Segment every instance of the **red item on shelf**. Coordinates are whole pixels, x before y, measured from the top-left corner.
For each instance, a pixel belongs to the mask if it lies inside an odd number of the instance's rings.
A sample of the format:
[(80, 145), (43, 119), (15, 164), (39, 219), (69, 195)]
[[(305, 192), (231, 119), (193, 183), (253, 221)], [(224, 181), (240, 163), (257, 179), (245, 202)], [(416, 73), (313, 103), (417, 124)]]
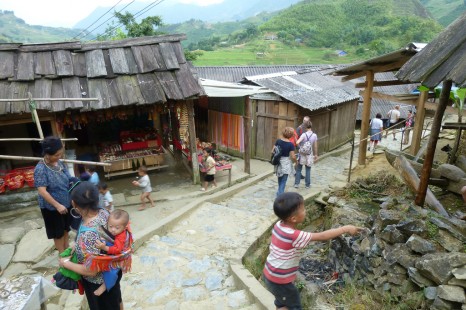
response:
[(0, 194), (5, 192), (6, 190), (6, 176), (0, 176)]
[(9, 190), (15, 190), (23, 187), (24, 185), (24, 175), (20, 172), (12, 172), (8, 174), (6, 180), (6, 184)]
[(33, 166), (28, 166), (30, 167), (25, 167), (17, 168), (11, 171), (13, 173), (19, 173), (23, 175), (24, 176), (24, 180), (27, 184), (30, 187), (34, 187), (34, 171), (35, 167)]

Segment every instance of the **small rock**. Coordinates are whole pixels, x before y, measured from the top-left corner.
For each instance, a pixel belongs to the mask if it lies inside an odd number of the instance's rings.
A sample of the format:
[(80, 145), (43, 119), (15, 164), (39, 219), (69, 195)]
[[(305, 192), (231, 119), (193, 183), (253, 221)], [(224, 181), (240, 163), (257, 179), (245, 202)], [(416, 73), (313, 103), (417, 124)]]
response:
[(413, 251), (421, 254), (425, 254), (435, 252), (436, 250), (433, 244), (430, 242), (416, 235), (413, 235), (407, 240), (406, 245)]
[(437, 296), (437, 287), (434, 286), (424, 287), (424, 295), (427, 300), (435, 300), (435, 299)]
[(193, 301), (200, 300), (206, 298), (207, 298), (208, 294), (206, 290), (204, 288), (197, 286), (195, 287), (190, 287), (183, 289), (183, 294), (185, 301)]
[(461, 303), (465, 303), (466, 301), (466, 296), (463, 288), (462, 287), (447, 285), (439, 285), (437, 291), (438, 297), (442, 298), (444, 300)]
[[(12, 244), (2, 244), (4, 245), (0, 245), (0, 251), (1, 255), (0, 256), (0, 271), (5, 269), (9, 264), (13, 256), (15, 250), (15, 246)], [(1, 275), (1, 271), (0, 273)]]
[(456, 278), (462, 280), (466, 280), (466, 267), (461, 267), (463, 268), (456, 268), (452, 270), (452, 272), (455, 277)]

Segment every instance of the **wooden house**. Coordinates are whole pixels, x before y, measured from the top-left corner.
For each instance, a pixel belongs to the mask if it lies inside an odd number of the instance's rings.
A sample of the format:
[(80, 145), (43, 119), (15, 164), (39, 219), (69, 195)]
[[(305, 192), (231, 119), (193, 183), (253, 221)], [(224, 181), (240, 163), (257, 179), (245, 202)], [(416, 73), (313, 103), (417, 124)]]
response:
[[(39, 134), (31, 118), (31, 104), (35, 104), (45, 135), (55, 135), (71, 137), (79, 137), (76, 147), (84, 152), (98, 152), (102, 143), (115, 142), (122, 130), (135, 129), (140, 124), (145, 127), (150, 126), (160, 134), (165, 131), (164, 124), (172, 124), (174, 129), (166, 139), (167, 143), (176, 139), (179, 129), (176, 111), (182, 108), (192, 117), (192, 100), (202, 93), (202, 88), (192, 73), (184, 55), (180, 40), (184, 39), (185, 35), (171, 35), (133, 38), (116, 41), (94, 42), (90, 43), (72, 42), (37, 44), (0, 43), (0, 138), (38, 138)], [(38, 144), (13, 142), (8, 144), (0, 143), (0, 153), (12, 155), (37, 156)], [(0, 166), (13, 168), (20, 163), (0, 161)], [(94, 97), (96, 101), (83, 101)], [(190, 135), (195, 141), (195, 132)]]
[[(269, 160), (271, 147), (277, 138), (281, 137), (281, 130), (286, 126), (296, 127), (301, 123), (304, 116), (309, 115), (313, 123), (313, 128), (319, 136), (319, 152), (323, 153), (333, 149), (351, 140), (354, 127), (359, 95), (352, 85), (346, 85), (329, 76), (324, 75), (318, 71), (332, 68), (328, 66), (302, 65), (304, 66), (256, 66), (234, 67), (195, 67), (199, 77), (230, 82), (240, 81), (244, 84), (258, 86), (269, 89), (270, 93), (262, 93), (232, 100), (227, 98), (218, 98), (212, 101), (210, 97), (204, 106), (210, 111), (219, 111), (223, 113), (235, 113), (240, 116), (242, 121), (250, 117), (252, 129), (251, 134), (251, 157)], [(198, 133), (214, 139), (218, 136), (218, 127), (208, 127), (205, 133)], [(227, 128), (223, 131), (232, 136), (239, 136), (241, 140), (242, 131), (234, 128)], [(213, 114), (207, 111), (209, 117)], [(209, 118), (206, 122), (211, 123)], [(245, 104), (249, 100), (250, 104)]]

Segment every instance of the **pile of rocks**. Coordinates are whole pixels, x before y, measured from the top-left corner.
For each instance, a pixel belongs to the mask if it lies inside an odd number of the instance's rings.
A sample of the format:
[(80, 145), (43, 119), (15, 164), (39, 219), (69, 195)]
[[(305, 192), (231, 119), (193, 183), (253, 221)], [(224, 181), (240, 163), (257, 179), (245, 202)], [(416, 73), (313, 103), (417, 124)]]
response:
[[(339, 238), (332, 241), (329, 257), (339, 274), (363, 284), (368, 284), (383, 293), (388, 293), (393, 296), (402, 298), (412, 292), (423, 290), (425, 298), (430, 305), (430, 309), (466, 309), (466, 254), (465, 250), (466, 234), (466, 222), (455, 218), (447, 218), (421, 208), (404, 203), (400, 203), (393, 199), (381, 203), (381, 208), (377, 215), (370, 218), (366, 223), (370, 230), (367, 234), (357, 238)], [(334, 197), (328, 200), (335, 202), (337, 206), (346, 206), (345, 201), (339, 200)]]

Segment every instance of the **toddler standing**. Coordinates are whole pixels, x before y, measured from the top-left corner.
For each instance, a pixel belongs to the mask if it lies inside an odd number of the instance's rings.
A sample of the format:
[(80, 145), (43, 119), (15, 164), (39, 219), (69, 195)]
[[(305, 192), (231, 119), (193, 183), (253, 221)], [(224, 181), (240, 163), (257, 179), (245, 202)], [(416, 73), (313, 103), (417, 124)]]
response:
[(306, 212), (303, 197), (299, 194), (295, 192), (285, 192), (276, 198), (273, 206), (274, 212), (280, 220), (274, 226), (272, 232), (272, 240), (269, 248), (270, 252), (267, 258), (263, 271), (263, 279), (268, 289), (275, 297), (275, 305), (277, 309), (289, 309), (298, 310), (302, 309), (299, 293), (293, 282), (298, 271), (301, 252), (311, 241), (326, 241), (347, 233), (353, 236), (363, 229), (350, 225), (315, 233), (307, 232), (296, 229), (297, 224), (303, 223), (306, 217)]
[(203, 151), (203, 155), (205, 159), (205, 163), (206, 175), (204, 181), (204, 186), (199, 190), (204, 191), (206, 191), (208, 187), (209, 182), (212, 182), (212, 188), (216, 188), (217, 186), (215, 179), (216, 168), (215, 167), (216, 163), (213, 157), (213, 152), (211, 148), (205, 148)]
[(145, 209), (146, 209), (146, 204), (145, 200), (147, 199), (150, 203), (152, 208), (153, 206), (154, 208), (154, 202), (150, 196), (150, 194), (152, 191), (151, 183), (148, 175), (147, 174), (148, 170), (146, 166), (141, 166), (138, 170), (138, 174), (140, 178), (137, 182), (136, 180), (132, 182), (133, 185), (138, 186), (142, 188), (142, 193), (140, 198), (141, 200), (141, 205), (139, 209), (137, 210), (141, 211)]
[(105, 208), (106, 209), (111, 213), (114, 209), (113, 202), (113, 198), (110, 192), (106, 183), (101, 182), (98, 186), (99, 192), (99, 198), (101, 207)]

